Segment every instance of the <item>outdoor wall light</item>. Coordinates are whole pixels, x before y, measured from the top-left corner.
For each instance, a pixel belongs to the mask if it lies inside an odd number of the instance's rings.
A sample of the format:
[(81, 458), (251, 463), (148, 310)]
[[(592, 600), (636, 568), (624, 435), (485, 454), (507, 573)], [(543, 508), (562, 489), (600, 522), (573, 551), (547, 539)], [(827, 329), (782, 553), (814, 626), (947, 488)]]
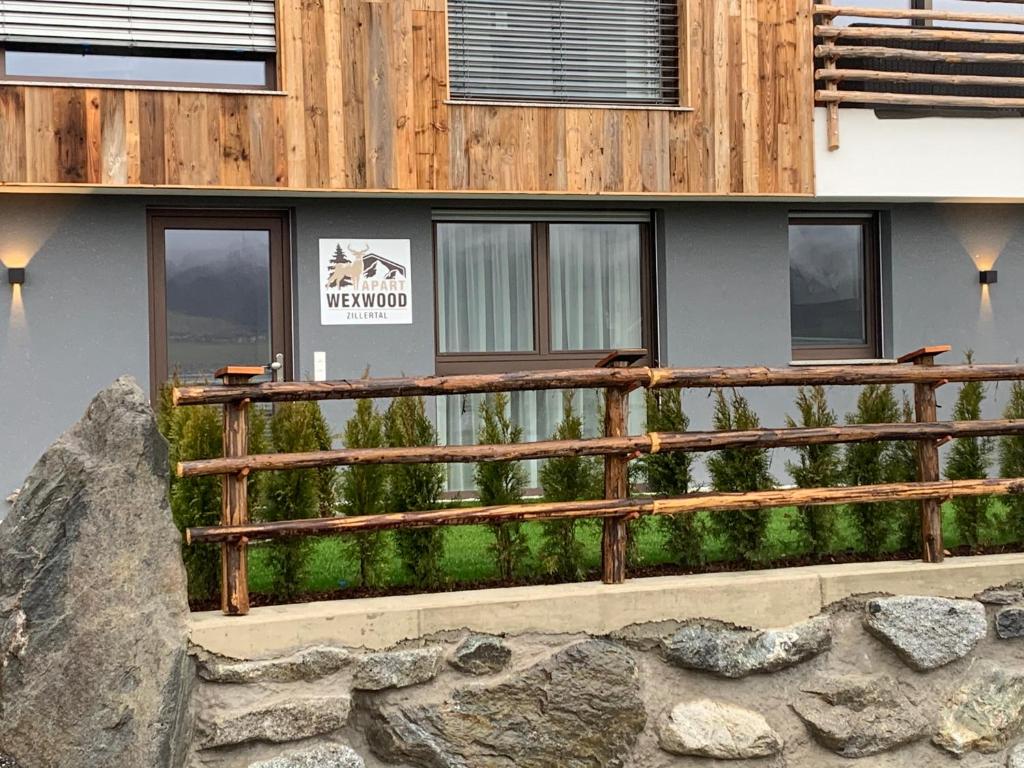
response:
[(26, 269), (23, 267), (13, 268), (7, 268), (8, 283), (12, 286), (19, 286), (24, 284), (26, 279)]
[(979, 283), (983, 285), (992, 285), (998, 283), (998, 274), (997, 270), (979, 270)]

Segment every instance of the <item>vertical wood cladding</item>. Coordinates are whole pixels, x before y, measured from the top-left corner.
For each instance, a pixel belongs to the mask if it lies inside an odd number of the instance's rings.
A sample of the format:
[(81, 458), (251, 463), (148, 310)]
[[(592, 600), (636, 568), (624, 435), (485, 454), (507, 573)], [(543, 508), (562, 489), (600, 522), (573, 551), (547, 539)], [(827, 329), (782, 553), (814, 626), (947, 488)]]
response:
[(238, 188), (373, 189), (596, 193), (687, 193), (706, 194), (811, 193), (813, 184), (810, 4), (804, 0), (689, 0), (682, 38), (689, 111), (448, 104), (444, 0), (279, 0), (280, 94), (240, 94), (12, 85), (0, 86), (0, 182), (153, 185)]

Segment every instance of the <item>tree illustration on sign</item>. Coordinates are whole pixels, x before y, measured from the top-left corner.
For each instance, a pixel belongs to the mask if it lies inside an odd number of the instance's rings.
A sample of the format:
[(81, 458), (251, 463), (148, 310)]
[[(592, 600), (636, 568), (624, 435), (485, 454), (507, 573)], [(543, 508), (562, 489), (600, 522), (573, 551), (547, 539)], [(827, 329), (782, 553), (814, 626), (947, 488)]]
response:
[(367, 242), (362, 249), (355, 249), (350, 242), (347, 247), (348, 255), (338, 242), (329, 264), (329, 271), (326, 288), (341, 288), (355, 285), (357, 279), (397, 279), (406, 277), (407, 271), (405, 267), (391, 260), (370, 252), (370, 246)]

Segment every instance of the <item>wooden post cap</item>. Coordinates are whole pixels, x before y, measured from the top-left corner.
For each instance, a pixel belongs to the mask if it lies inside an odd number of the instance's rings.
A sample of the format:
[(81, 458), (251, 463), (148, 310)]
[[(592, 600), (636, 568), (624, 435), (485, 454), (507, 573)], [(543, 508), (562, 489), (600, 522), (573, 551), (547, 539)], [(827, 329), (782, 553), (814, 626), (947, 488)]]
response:
[(594, 367), (603, 368), (623, 365), (627, 367), (641, 360), (647, 356), (647, 349), (636, 348), (634, 349), (621, 349), (610, 352), (598, 361)]
[(222, 379), (228, 376), (256, 376), (263, 375), (267, 370), (262, 366), (227, 365), (217, 370), (213, 377), (217, 379)]
[(932, 346), (926, 346), (908, 353), (898, 358), (899, 363), (915, 362), (919, 359), (925, 357), (930, 357), (950, 351), (951, 345), (934, 345)]

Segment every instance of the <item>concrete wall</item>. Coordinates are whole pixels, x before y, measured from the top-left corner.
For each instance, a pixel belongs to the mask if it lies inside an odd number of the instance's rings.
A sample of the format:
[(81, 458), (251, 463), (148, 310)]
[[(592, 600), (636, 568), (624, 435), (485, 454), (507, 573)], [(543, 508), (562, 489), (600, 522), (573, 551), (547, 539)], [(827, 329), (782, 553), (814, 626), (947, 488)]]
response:
[[(79, 416), (93, 393), (120, 374), (129, 373), (146, 383), (149, 375), (145, 212), (147, 206), (287, 207), (293, 210), (295, 369), (303, 377), (311, 376), (314, 351), (326, 351), (328, 377), (358, 377), (367, 366), (376, 375), (429, 373), (433, 370), (434, 344), (431, 202), (427, 200), (275, 199), (9, 196), (0, 197), (0, 261), (15, 267), (29, 259), (28, 282), (18, 301), (5, 284), (0, 285), (0, 474), (2, 496), (17, 487), (43, 448)], [(715, 364), (788, 364), (789, 350), (787, 214), (795, 206), (779, 203), (681, 203), (659, 205), (660, 345), (662, 364), (681, 366)], [(1024, 327), (1024, 207), (920, 205), (885, 206), (892, 244), (887, 253), (886, 354), (898, 354), (928, 343), (953, 343), (952, 362), (972, 347), (979, 361), (1011, 361), (1021, 357), (1020, 329)], [(348, 236), (406, 238), (412, 240), (413, 324), (409, 326), (320, 326), (317, 293), (318, 238)], [(791, 390), (751, 391), (750, 396), (766, 425), (782, 425), (792, 397)], [(695, 429), (709, 428), (712, 402), (705, 392), (693, 392), (684, 399)], [(984, 293), (976, 281), (978, 266), (999, 268), (1000, 282)], [(833, 405), (841, 415), (852, 407), (855, 391), (836, 390)], [(988, 413), (997, 413), (1009, 388), (1005, 384), (993, 390)], [(784, 480), (785, 452), (773, 454), (773, 473)], [(334, 403), (327, 412), (339, 426), (348, 409)], [(951, 406), (956, 387), (940, 390), (940, 404)]]
[(1024, 199), (1024, 176), (1019, 172), (1024, 166), (1024, 121), (1018, 118), (940, 117), (882, 120), (870, 109), (841, 108), (839, 121), (840, 149), (833, 151), (828, 150), (826, 108), (816, 108), (814, 118), (815, 189), (818, 196), (857, 199), (913, 198), (934, 200), (943, 198)]

